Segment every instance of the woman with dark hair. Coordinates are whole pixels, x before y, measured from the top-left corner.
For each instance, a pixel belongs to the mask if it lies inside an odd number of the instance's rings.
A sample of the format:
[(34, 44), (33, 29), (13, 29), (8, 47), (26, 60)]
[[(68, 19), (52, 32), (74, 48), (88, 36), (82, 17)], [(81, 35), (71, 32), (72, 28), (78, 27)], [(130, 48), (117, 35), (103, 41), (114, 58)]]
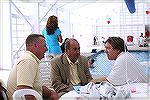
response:
[(55, 16), (53, 15), (49, 17), (45, 28), (43, 29), (42, 33), (45, 38), (46, 42), (46, 45), (48, 49), (48, 55), (53, 56), (54, 56), (58, 55), (62, 53), (59, 43), (59, 42), (62, 43), (62, 37), (61, 32), (58, 26), (58, 18)]
[(65, 42), (70, 38), (65, 38), (65, 39), (61, 46), (62, 53), (66, 52), (65, 51)]

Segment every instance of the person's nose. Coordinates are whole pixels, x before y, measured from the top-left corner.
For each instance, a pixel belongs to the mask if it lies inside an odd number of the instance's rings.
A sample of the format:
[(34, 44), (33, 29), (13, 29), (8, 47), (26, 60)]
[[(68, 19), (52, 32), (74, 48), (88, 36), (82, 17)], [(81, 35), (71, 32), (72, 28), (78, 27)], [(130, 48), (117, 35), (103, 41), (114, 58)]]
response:
[(49, 48), (45, 47), (45, 52), (49, 50), (47, 49)]
[(77, 50), (77, 54), (80, 54), (80, 50)]
[(107, 53), (107, 49), (105, 47), (104, 52)]

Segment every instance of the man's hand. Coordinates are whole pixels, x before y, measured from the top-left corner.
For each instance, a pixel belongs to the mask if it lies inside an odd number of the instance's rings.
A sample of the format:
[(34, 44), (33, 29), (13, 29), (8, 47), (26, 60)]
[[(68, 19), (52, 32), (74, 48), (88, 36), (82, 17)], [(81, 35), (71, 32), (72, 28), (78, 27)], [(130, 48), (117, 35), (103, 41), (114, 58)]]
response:
[(46, 87), (47, 86), (42, 86), (43, 94), (44, 96), (50, 98), (50, 100), (58, 100), (59, 98), (58, 93), (55, 91)]
[(58, 94), (58, 93), (52, 90), (51, 91), (51, 98), (50, 96), (51, 100), (58, 100), (59, 99)]
[(99, 83), (103, 81), (108, 81), (105, 76), (101, 77), (100, 77), (96, 79), (93, 79), (89, 82), (98, 83)]

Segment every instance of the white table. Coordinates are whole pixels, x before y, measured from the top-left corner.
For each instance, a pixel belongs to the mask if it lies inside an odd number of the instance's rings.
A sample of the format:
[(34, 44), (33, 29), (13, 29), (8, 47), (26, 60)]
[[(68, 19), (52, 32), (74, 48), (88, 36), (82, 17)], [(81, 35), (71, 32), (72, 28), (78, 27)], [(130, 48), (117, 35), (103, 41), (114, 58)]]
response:
[[(149, 100), (149, 91), (148, 91), (150, 87), (147, 83), (134, 83), (130, 85), (130, 88), (132, 92), (131, 93), (131, 98), (129, 99), (134, 100), (138, 100), (136, 99), (143, 100)], [(88, 98), (88, 94), (84, 94), (83, 96), (83, 94), (79, 94), (74, 90), (73, 90), (69, 92), (60, 97), (60, 99), (58, 100), (96, 100), (96, 98), (95, 98), (91, 99), (93, 98)]]

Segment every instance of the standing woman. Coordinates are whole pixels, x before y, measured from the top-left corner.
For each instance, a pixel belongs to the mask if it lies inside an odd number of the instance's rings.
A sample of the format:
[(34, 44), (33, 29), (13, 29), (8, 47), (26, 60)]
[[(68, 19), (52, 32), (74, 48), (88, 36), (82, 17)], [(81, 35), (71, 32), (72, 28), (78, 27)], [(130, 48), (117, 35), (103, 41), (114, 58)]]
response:
[(54, 57), (57, 55), (59, 55), (63, 52), (62, 51), (60, 47), (59, 42), (62, 43), (62, 39), (61, 32), (58, 26), (58, 18), (55, 16), (53, 15), (49, 17), (45, 28), (43, 29), (42, 33), (44, 36), (46, 41), (46, 45), (48, 49), (48, 56), (51, 57), (51, 56)]

